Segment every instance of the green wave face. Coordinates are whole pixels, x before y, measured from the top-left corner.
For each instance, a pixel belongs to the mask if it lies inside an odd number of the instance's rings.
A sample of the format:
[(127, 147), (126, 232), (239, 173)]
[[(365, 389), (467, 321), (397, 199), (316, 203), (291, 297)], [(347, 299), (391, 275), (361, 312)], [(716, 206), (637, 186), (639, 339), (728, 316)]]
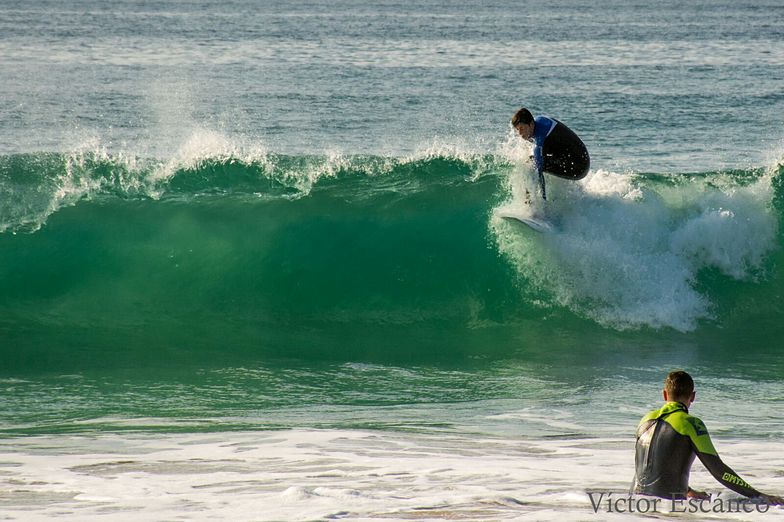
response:
[[(530, 171), (501, 156), (428, 155), (407, 159), (366, 156), (341, 157), (260, 155), (253, 157), (220, 156), (167, 162), (92, 153), (0, 156), (0, 350), (7, 374), (89, 367), (182, 364), (276, 358), (390, 361), (448, 361), (515, 356), (531, 358), (594, 357), (605, 347), (670, 342), (723, 352), (741, 344), (749, 350), (764, 354), (782, 334), (782, 168), (676, 175), (592, 173), (581, 183), (549, 179), (547, 207), (538, 200)], [(494, 215), (499, 208), (523, 208), (526, 190), (533, 195), (532, 206), (556, 225), (556, 232), (542, 235)]]

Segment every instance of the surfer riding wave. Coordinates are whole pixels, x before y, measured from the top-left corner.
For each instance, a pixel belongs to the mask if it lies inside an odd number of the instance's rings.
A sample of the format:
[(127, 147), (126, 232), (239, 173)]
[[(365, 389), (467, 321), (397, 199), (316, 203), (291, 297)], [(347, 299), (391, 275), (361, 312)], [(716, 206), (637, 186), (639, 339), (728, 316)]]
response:
[(542, 198), (546, 200), (546, 193), (544, 173), (571, 180), (579, 180), (586, 176), (590, 167), (590, 159), (586, 146), (578, 136), (562, 122), (542, 115), (534, 117), (528, 109), (522, 108), (516, 112), (511, 121), (512, 125), (522, 138), (534, 143), (533, 157), (536, 170), (538, 175)]

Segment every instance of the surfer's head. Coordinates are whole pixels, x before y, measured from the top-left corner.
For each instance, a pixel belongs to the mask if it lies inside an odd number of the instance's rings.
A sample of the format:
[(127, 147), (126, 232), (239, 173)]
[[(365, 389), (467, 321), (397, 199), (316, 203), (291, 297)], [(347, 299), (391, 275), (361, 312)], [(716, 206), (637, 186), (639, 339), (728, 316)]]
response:
[(683, 403), (688, 407), (695, 399), (694, 382), (692, 378), (687, 372), (680, 370), (674, 370), (668, 374), (664, 382), (664, 388), (663, 393), (665, 401), (674, 401)]
[(511, 121), (511, 124), (522, 138), (528, 140), (533, 136), (534, 128), (534, 120), (533, 116), (529, 110), (525, 108), (522, 108), (516, 112)]

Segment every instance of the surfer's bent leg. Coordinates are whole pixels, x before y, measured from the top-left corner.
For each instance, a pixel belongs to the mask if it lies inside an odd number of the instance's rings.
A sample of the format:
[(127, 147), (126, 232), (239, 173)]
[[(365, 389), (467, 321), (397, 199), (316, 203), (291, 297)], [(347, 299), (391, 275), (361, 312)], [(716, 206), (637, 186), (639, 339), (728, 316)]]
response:
[(586, 176), (590, 167), (590, 158), (586, 146), (574, 132), (563, 124), (559, 122), (548, 136), (544, 142), (542, 151), (544, 171), (548, 173), (565, 179), (578, 180)]

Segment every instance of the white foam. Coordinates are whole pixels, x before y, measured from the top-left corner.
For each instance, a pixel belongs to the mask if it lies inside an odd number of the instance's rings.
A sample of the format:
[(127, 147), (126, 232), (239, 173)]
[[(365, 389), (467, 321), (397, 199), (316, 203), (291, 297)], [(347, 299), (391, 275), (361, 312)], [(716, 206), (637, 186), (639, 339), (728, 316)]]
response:
[(206, 160), (251, 163), (260, 163), (266, 166), (270, 164), (266, 149), (258, 142), (247, 144), (243, 143), (236, 138), (232, 138), (218, 131), (202, 127), (195, 127), (171, 156), (154, 171), (149, 180), (155, 182), (167, 181), (181, 170), (197, 170)]
[[(141, 183), (134, 171), (139, 167), (135, 159), (122, 154), (112, 157), (98, 138), (87, 136), (75, 144), (64, 158), (62, 170), (58, 175), (42, 180), (36, 185), (28, 189), (16, 186), (2, 187), (13, 194), (0, 209), (3, 220), (0, 224), (0, 233), (10, 230), (15, 231), (21, 229), (34, 232), (41, 228), (49, 216), (61, 209), (74, 205), (83, 199), (87, 199), (111, 186), (115, 185), (126, 191), (139, 190)], [(91, 176), (87, 168), (88, 164), (106, 162), (110, 161), (117, 166), (111, 177)], [(49, 167), (59, 169), (60, 164)]]
[[(448, 434), (443, 435), (331, 430), (318, 431), (290, 430), (274, 432), (235, 432), (215, 434), (119, 434), (31, 437), (0, 440), (0, 481), (4, 516), (30, 520), (74, 519), (85, 520), (160, 520), (164, 519), (295, 520), (346, 518), (353, 520), (393, 519), (560, 520), (606, 519), (611, 513), (594, 513), (586, 491), (610, 491), (623, 496), (633, 475), (633, 440), (629, 437), (577, 439), (527, 439)], [(722, 440), (722, 451), (744, 459), (743, 469), (754, 470), (753, 484), (764, 491), (775, 491), (778, 467), (767, 456), (784, 452), (784, 445), (778, 443)], [(691, 480), (695, 486), (715, 491), (720, 488), (697, 463)], [(741, 514), (725, 514), (728, 519), (749, 519)], [(771, 512), (766, 517), (783, 516), (784, 512)]]
[[(522, 278), (524, 291), (538, 295), (543, 292), (578, 313), (613, 328), (668, 327), (683, 331), (693, 330), (699, 320), (710, 317), (712, 304), (709, 296), (697, 291), (695, 281), (702, 270), (712, 267), (735, 279), (753, 279), (775, 245), (777, 223), (771, 207), (772, 192), (770, 176), (764, 176), (745, 186), (727, 176), (717, 175), (710, 179), (688, 178), (659, 186), (629, 173), (593, 171), (580, 183), (547, 176), (548, 200), (546, 204), (539, 197), (532, 170), (524, 163), (510, 176), (509, 199), (500, 206), (504, 209), (525, 207), (526, 191), (530, 194), (534, 212), (557, 224), (559, 232), (532, 238), (499, 219), (491, 219), (491, 227), (501, 250), (517, 268)], [(508, 157), (521, 157), (519, 149), (511, 149)]]

